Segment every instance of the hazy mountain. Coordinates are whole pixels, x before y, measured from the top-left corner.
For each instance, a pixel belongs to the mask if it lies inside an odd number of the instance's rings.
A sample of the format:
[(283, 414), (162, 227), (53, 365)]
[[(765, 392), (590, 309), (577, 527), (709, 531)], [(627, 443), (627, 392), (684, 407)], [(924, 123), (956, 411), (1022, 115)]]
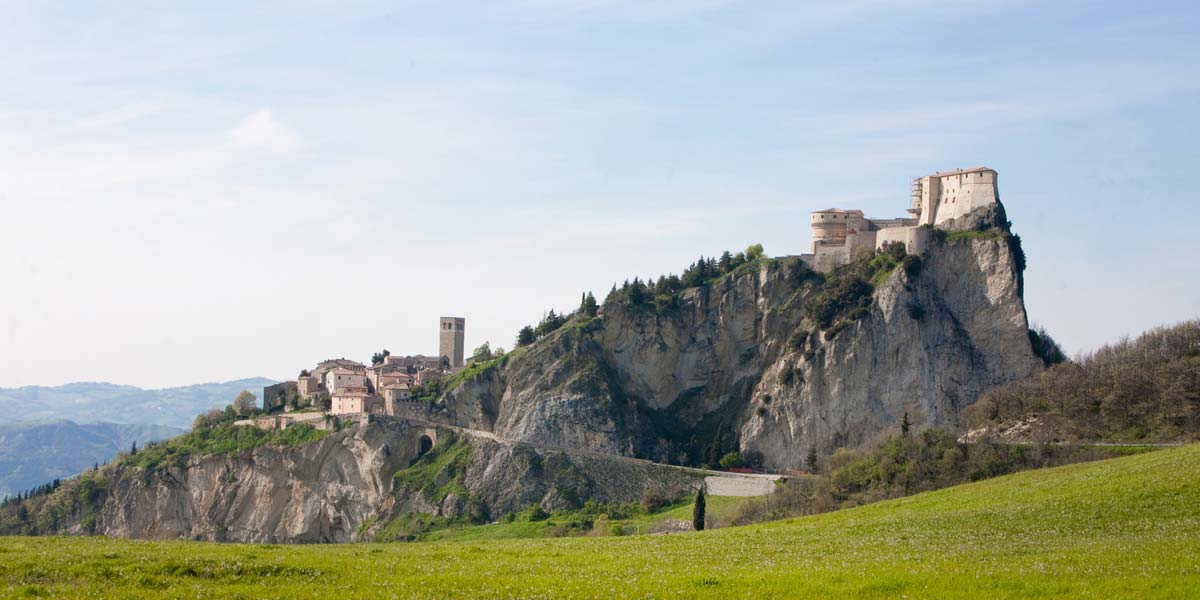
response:
[(225, 382), (207, 383), (181, 387), (148, 390), (136, 387), (103, 383), (73, 383), (54, 387), (32, 386), (17, 388), (0, 388), (0, 415), (11, 415), (23, 421), (68, 420), (78, 423), (96, 423), (100, 422), (165, 425), (175, 427), (188, 428), (197, 414), (213, 407), (222, 407), (230, 403), (241, 390), (248, 390), (261, 398), (262, 388), (276, 382), (263, 378), (251, 378)]
[(0, 497), (29, 489), (55, 479), (72, 476), (96, 464), (110, 460), (121, 450), (128, 449), (134, 441), (143, 446), (147, 442), (168, 438), (183, 433), (185, 429), (160, 425), (135, 425), (108, 423), (94, 423), (82, 425), (66, 420), (45, 422), (20, 422), (0, 425)]

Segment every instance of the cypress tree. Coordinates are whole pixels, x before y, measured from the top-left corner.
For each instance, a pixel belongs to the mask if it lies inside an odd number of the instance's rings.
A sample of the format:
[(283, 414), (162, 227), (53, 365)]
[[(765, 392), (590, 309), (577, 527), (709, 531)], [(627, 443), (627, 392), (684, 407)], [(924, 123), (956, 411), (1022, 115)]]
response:
[(705, 512), (706, 508), (705, 487), (702, 483), (697, 492), (694, 503), (693, 518), (693, 526), (696, 531), (700, 531), (704, 530), (705, 524)]

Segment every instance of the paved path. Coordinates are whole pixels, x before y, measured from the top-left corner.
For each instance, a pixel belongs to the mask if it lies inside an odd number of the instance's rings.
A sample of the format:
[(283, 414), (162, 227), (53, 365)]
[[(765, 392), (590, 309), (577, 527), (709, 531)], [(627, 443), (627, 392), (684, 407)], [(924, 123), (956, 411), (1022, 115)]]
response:
[(775, 490), (775, 481), (780, 476), (751, 477), (733, 477), (727, 474), (712, 475), (705, 478), (707, 493), (714, 496), (733, 496), (744, 497), (768, 495)]

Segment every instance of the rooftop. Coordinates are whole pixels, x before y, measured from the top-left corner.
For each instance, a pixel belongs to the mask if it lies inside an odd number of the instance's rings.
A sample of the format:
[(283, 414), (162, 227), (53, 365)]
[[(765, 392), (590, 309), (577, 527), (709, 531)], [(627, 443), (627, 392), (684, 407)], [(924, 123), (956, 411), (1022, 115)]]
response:
[(931, 175), (934, 176), (938, 176), (939, 177), (978, 172), (994, 172), (993, 169), (983, 166), (976, 167), (960, 169), (944, 172), (937, 172)]

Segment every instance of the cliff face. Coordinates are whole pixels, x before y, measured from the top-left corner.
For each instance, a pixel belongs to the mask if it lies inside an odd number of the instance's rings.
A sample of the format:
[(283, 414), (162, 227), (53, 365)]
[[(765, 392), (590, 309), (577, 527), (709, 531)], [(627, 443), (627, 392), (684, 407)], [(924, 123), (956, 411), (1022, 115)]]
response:
[(194, 456), (185, 464), (153, 472), (119, 468), (97, 516), (96, 532), (115, 537), (167, 539), (198, 539), (247, 542), (348, 542), (358, 528), (391, 491), (391, 475), (413, 457), (414, 451), (398, 451), (402, 443), (408, 449), (406, 430), (377, 427), (362, 427), (335, 433), (321, 440), (292, 450), (263, 446), (236, 456)]
[(880, 278), (865, 309), (833, 326), (817, 327), (807, 310), (823, 291), (822, 279), (797, 259), (780, 259), (729, 274), (711, 285), (683, 291), (677, 307), (668, 311), (607, 301), (599, 316), (586, 322), (574, 321), (447, 394), (442, 415), (488, 415), (466, 420), (462, 425), (490, 429), (502, 438), (652, 458), (659, 461), (702, 460), (706, 445), (760, 457), (765, 467), (778, 469), (798, 467), (810, 447), (826, 454), (838, 447), (859, 445), (899, 422), (905, 412), (916, 425), (955, 426), (959, 410), (975, 401), (984, 390), (1030, 375), (1041, 367), (1031, 348), (1021, 290), (1018, 260), (1005, 228), (944, 234), (916, 269), (897, 268)]
[[(420, 425), (397, 419), (379, 418), (338, 432), (302, 447), (288, 449), (263, 446), (234, 456), (193, 457), (185, 464), (152, 471), (133, 468), (116, 468), (97, 508), (76, 512), (62, 524), (63, 530), (81, 533), (86, 529), (115, 538), (182, 539), (267, 543), (341, 542), (371, 539), (392, 520), (412, 511), (447, 518), (470, 518), (483, 522), (539, 504), (548, 510), (577, 507), (584, 499), (622, 503), (638, 502), (647, 489), (672, 498), (688, 493), (696, 483), (696, 474), (612, 456), (531, 447), (467, 434), (452, 428)], [(423, 437), (434, 444), (430, 454), (454, 452), (458, 461), (420, 461)]]
[(711, 463), (733, 449), (771, 469), (798, 468), (811, 448), (821, 453), (862, 444), (896, 426), (906, 412), (915, 426), (955, 426), (959, 412), (990, 388), (1028, 376), (1042, 368), (1032, 350), (1021, 292), (1021, 256), (999, 207), (960, 224), (958, 232), (937, 232), (930, 251), (921, 260), (861, 262), (827, 276), (813, 272), (798, 257), (751, 262), (704, 286), (684, 290), (668, 305), (612, 299), (595, 318), (575, 318), (553, 333), (494, 364), (469, 369), (428, 414), (438, 425), (396, 418), (375, 418), (298, 448), (261, 447), (233, 456), (190, 457), (186, 463), (157, 469), (115, 468), (97, 503), (67, 519), (60, 529), (136, 538), (190, 538), (252, 542), (335, 542), (405, 535), (394, 525), (410, 512), (481, 521), (539, 504), (549, 510), (577, 506), (583, 500), (636, 503), (647, 489), (667, 498), (687, 493), (696, 482), (693, 473), (623, 458), (638, 457), (673, 463)]

